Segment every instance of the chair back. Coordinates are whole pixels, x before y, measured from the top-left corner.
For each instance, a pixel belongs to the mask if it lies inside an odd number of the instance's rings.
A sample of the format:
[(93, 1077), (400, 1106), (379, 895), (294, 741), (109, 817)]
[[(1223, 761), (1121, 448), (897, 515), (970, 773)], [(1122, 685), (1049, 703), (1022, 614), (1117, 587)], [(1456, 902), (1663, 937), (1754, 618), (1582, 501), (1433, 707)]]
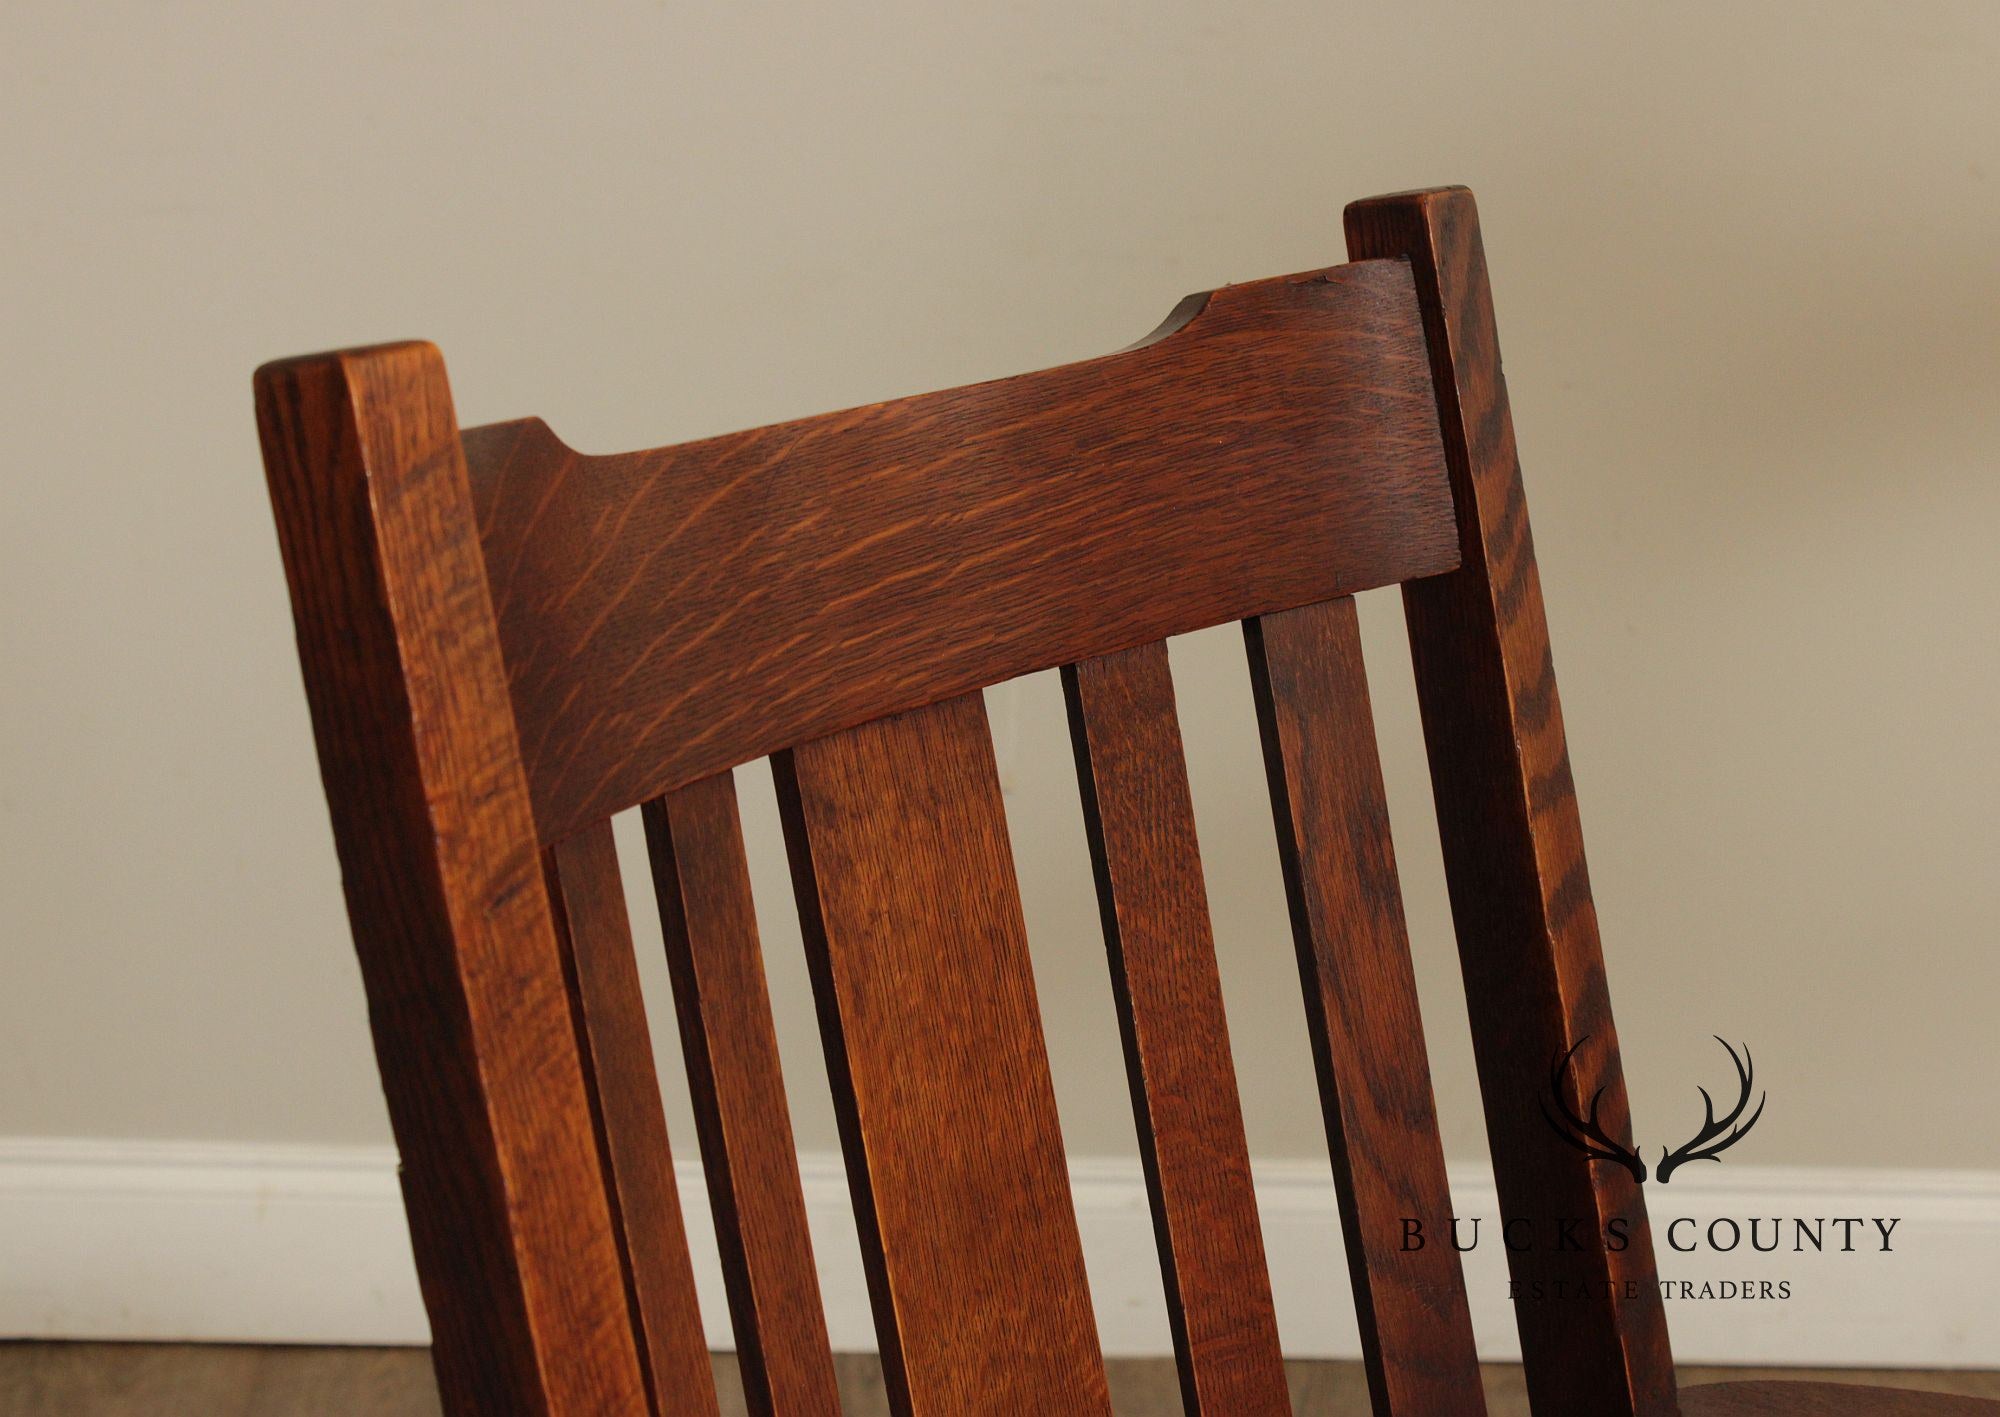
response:
[(1672, 1411), (1671, 1367), (1639, 1186), (1551, 1135), (1539, 1113), (1550, 1061), (1589, 1039), (1562, 1085), (1628, 1144), (1629, 1125), (1475, 212), (1463, 188), (1359, 202), (1346, 213), (1350, 264), (1193, 296), (1146, 342), (1089, 362), (641, 453), (583, 456), (534, 419), (460, 431), (437, 350), (412, 343), (288, 360), (258, 372), (257, 408), (321, 759), (447, 1409), (467, 1413), (715, 1413), (716, 1407), (609, 819), (641, 807), (745, 1391), (755, 1412), (838, 1411), (730, 770), (771, 756), (891, 1405), (900, 1413), (1105, 1413), (1109, 1407), (981, 688), (1059, 667), (1185, 1405), (1221, 1417), (1289, 1412), (1164, 640), (1231, 620), (1243, 625), (1349, 1267), (1377, 1413), (1483, 1411), (1357, 631), (1355, 593), (1402, 585), (1501, 1205), (1509, 1221), (1579, 1220), (1580, 1248), (1533, 1245), (1508, 1257), (1523, 1293), (1561, 1282), (1565, 1301), (1516, 1305), (1537, 1410), (1599, 1414)]

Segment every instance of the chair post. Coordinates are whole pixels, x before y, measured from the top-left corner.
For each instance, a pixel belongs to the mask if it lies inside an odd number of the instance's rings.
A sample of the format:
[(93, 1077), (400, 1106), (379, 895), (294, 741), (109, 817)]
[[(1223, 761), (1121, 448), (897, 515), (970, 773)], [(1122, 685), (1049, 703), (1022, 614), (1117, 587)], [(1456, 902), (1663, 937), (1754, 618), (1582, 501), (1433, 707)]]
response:
[(1624, 1169), (1595, 1162), (1554, 1135), (1541, 1114), (1553, 1061), (1584, 1040), (1574, 1074), (1584, 1107), (1600, 1087), (1604, 1130), (1629, 1146), (1630, 1121), (1506, 392), (1476, 208), (1466, 188), (1445, 188), (1370, 199), (1348, 207), (1345, 222), (1350, 256), (1410, 260), (1422, 310), (1460, 534), (1460, 568), (1405, 585), (1405, 607), (1500, 1204), (1510, 1235), (1529, 1244), (1508, 1253), (1528, 1386), (1536, 1412), (1669, 1415), (1676, 1410), (1671, 1357), (1641, 1187)]
[(596, 1145), (457, 428), (441, 357), (427, 344), (405, 344), (286, 360), (258, 371), (255, 387), (260, 432), (298, 632), (300, 655), (389, 1110), (445, 1406), (452, 1413), (574, 1414), (649, 1410)]

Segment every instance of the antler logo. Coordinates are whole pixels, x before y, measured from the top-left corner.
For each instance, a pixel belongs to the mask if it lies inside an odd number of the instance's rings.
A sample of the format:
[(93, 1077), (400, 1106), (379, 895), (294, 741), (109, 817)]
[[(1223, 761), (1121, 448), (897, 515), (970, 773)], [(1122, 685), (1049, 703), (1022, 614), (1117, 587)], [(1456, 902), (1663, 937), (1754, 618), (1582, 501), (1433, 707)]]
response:
[(1619, 1143), (1600, 1126), (1598, 1119), (1599, 1107), (1604, 1089), (1599, 1087), (1591, 1098), (1587, 1117), (1579, 1117), (1569, 1106), (1566, 1082), (1572, 1058), (1589, 1039), (1587, 1035), (1554, 1060), (1550, 1077), (1550, 1094), (1542, 1100), (1543, 1115), (1558, 1136), (1593, 1159), (1614, 1162), (1628, 1171), (1637, 1183), (1646, 1181), (1646, 1167), (1636, 1148), (1628, 1148)]
[(1697, 1135), (1672, 1152), (1664, 1152), (1654, 1175), (1662, 1185), (1668, 1182), (1673, 1171), (1688, 1161), (1718, 1161), (1720, 1153), (1747, 1134), (1761, 1116), (1767, 1094), (1760, 1096), (1756, 1109), (1747, 1120), (1739, 1121), (1748, 1103), (1752, 1085), (1750, 1050), (1745, 1043), (1740, 1060), (1735, 1049), (1718, 1036), (1714, 1036), (1728, 1053), (1738, 1075), (1740, 1092), (1737, 1103), (1724, 1118), (1717, 1120), (1713, 1099), (1705, 1088), (1699, 1088), (1705, 1103), (1705, 1121)]
[[(1646, 1165), (1637, 1147), (1626, 1147), (1609, 1134), (1599, 1122), (1599, 1109), (1604, 1090), (1601, 1086), (1592, 1094), (1586, 1115), (1579, 1115), (1570, 1102), (1569, 1074), (1573, 1058), (1588, 1040), (1588, 1035), (1552, 1061), (1548, 1095), (1541, 1098), (1543, 1116), (1557, 1136), (1592, 1159), (1620, 1165), (1640, 1184), (1647, 1180)], [(1697, 1135), (1670, 1152), (1664, 1148), (1653, 1178), (1665, 1185), (1675, 1170), (1690, 1161), (1719, 1161), (1720, 1153), (1747, 1134), (1760, 1118), (1767, 1095), (1760, 1096), (1755, 1110), (1744, 1120), (1753, 1085), (1750, 1051), (1746, 1043), (1739, 1059), (1736, 1049), (1717, 1035), (1716, 1040), (1727, 1050), (1739, 1080), (1739, 1097), (1733, 1108), (1718, 1120), (1714, 1102), (1706, 1088), (1698, 1088), (1704, 1098), (1705, 1120)]]

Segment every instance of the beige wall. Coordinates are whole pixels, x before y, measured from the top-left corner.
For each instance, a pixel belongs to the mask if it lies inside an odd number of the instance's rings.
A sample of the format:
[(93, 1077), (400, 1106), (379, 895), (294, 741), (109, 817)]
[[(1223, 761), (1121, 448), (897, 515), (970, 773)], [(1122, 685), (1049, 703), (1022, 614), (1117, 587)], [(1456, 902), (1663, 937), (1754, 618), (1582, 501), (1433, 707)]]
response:
[[(1772, 1099), (1744, 1155), (1771, 1162), (1993, 1167), (1996, 966), (2000, 527), (2000, 10), (1989, 4), (1605, 6), (1219, 4), (810, 7), (10, 4), (0, 18), (7, 376), (0, 384), (4, 724), (0, 728), (0, 1134), (372, 1141), (386, 1137), (251, 426), (248, 373), (269, 356), (416, 334), (444, 346), (467, 423), (537, 411), (588, 450), (659, 443), (1104, 352), (1148, 330), (1182, 292), (1339, 260), (1341, 203), (1378, 190), (1464, 180), (1480, 192), (1609, 962), (1643, 1139), (1690, 1129), (1694, 1084), (1726, 1067), (1709, 1033), (1750, 1040)], [(1192, 767), (1254, 1147), (1271, 1156), (1320, 1148), (1238, 635), (1226, 629), (1175, 646)], [(1046, 676), (998, 693), (1016, 838), (1065, 1118), (1079, 1152), (1132, 1146), (1058, 691)], [(1383, 736), (1448, 1137), (1457, 1156), (1482, 1147), (1395, 602), (1367, 605)], [(765, 770), (740, 774), (804, 1142), (832, 1145)]]

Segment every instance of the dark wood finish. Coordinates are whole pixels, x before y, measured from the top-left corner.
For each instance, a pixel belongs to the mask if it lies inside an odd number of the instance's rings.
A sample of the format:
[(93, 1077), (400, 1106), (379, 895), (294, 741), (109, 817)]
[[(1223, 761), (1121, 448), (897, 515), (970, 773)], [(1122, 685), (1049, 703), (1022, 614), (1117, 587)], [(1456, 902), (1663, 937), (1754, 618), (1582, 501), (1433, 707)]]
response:
[(732, 775), (725, 771), (645, 804), (644, 817), (681, 1034), (746, 1396), (753, 1414), (838, 1413), (839, 1403), (771, 1014)]
[(545, 870), (575, 1007), (587, 1090), (591, 1096), (599, 1146), (646, 1379), (655, 1412), (700, 1417), (717, 1413), (717, 1400), (709, 1365), (637, 965), (611, 825), (606, 820), (545, 852)]
[(1109, 1413), (1108, 1400), (1073, 1209), (983, 701), (977, 692), (808, 742), (775, 758), (780, 801), (890, 1394), (898, 1413)]
[(1186, 1412), (1231, 1417), (1290, 1412), (1222, 999), (1166, 646), (1157, 642), (1064, 668), (1063, 678), (1084, 811)]
[(1776, 1382), (1737, 1382), (1682, 1388), (1680, 1395), (1681, 1417), (1996, 1417), (2000, 1412), (2000, 1402), (1942, 1393), (1833, 1383), (1780, 1381)]
[[(1582, 1239), (1511, 1251), (1514, 1278), (1564, 1297), (1516, 1306), (1536, 1410), (1621, 1417), (1677, 1410), (1645, 1207), (1627, 1171), (1593, 1164), (1544, 1128), (1537, 1105), (1551, 1062), (1583, 1042), (1567, 1082), (1621, 1142), (1631, 1133), (1476, 216), (1468, 192), (1445, 189), (1360, 202), (1346, 216), (1352, 265), (1192, 297), (1149, 341), (1102, 360), (649, 452), (585, 458), (533, 420), (459, 434), (437, 351), (418, 343), (284, 361), (257, 375), (259, 420), (317, 739), (448, 1411), (541, 1414), (715, 1412), (607, 816), (643, 801), (750, 1404), (759, 1412), (831, 1412), (835, 1402), (728, 768), (771, 752), (893, 1409), (904, 1414), (1107, 1412), (1107, 1401), (980, 686), (1062, 664), (1188, 1410), (1278, 1412), (1285, 1403), (1162, 637), (1242, 618), (1376, 1411), (1475, 1413), (1481, 1401), (1449, 1210), (1350, 593), (1401, 581), (1503, 1216)], [(1688, 1413), (1960, 1410), (1753, 1383), (1686, 1394)], [(1415, 1214), (1433, 1241), (1403, 1251), (1401, 1219)]]
[(362, 970), (445, 1400), (457, 1411), (573, 1414), (644, 1411), (646, 1400), (553, 920), (546, 890), (448, 385), (435, 348), (409, 344), (269, 364), (255, 378), (259, 425), (353, 933)]
[(1451, 568), (1457, 548), (1408, 269), (1386, 261), (1222, 289), (1147, 344), (1099, 360), (644, 453), (590, 458), (570, 451), (535, 419), (469, 431), (465, 437), (538, 824), (547, 841), (684, 783), (841, 728), (1012, 677), (1217, 623)]
[[(1458, 1254), (1449, 1241), (1452, 1215), (1353, 601), (1345, 598), (1245, 621), (1251, 675), (1276, 823), (1277, 837), (1337, 1187), (1345, 1246), (1376, 1414), (1482, 1413), (1477, 1359)], [(1417, 1251), (1403, 1249), (1404, 1218), (1420, 1219), (1430, 1241)]]
[[(1672, 1364), (1643, 1198), (1631, 1175), (1565, 1146), (1545, 1126), (1536, 1105), (1551, 1060), (1588, 1037), (1572, 1075), (1584, 1106), (1600, 1087), (1605, 1130), (1629, 1147), (1630, 1122), (1509, 408), (1477, 215), (1470, 192), (1460, 188), (1375, 199), (1347, 209), (1348, 248), (1355, 257), (1408, 257), (1424, 314), (1461, 538), (1459, 570), (1409, 583), (1404, 600), (1501, 1209), (1548, 1235), (1559, 1218), (1580, 1219), (1588, 1244), (1579, 1252), (1542, 1244), (1509, 1253), (1511, 1272), (1528, 1289), (1590, 1291), (1599, 1299), (1515, 1305), (1531, 1392), (1546, 1411), (1645, 1415), (1674, 1411)], [(1614, 1253), (1601, 1240), (1614, 1220), (1631, 1236), (1628, 1249)]]

